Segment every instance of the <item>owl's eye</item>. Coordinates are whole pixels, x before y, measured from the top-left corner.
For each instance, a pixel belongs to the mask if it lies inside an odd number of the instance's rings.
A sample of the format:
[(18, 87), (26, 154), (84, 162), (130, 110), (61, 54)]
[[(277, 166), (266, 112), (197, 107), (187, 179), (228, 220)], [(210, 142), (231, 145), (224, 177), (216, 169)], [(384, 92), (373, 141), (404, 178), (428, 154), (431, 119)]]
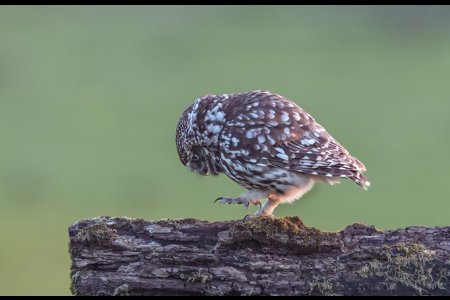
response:
[(192, 161), (198, 161), (200, 159), (199, 155), (195, 154), (194, 154), (192, 158)]

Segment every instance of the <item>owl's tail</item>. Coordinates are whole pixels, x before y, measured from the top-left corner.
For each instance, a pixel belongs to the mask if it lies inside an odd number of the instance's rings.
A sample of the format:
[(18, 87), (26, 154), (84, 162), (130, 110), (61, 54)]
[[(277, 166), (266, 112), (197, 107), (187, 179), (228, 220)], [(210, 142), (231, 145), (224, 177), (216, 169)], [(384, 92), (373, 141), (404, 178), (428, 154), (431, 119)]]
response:
[(366, 186), (370, 186), (370, 182), (368, 180), (361, 172), (357, 171), (355, 171), (353, 177), (350, 177), (353, 181), (361, 187), (367, 190)]

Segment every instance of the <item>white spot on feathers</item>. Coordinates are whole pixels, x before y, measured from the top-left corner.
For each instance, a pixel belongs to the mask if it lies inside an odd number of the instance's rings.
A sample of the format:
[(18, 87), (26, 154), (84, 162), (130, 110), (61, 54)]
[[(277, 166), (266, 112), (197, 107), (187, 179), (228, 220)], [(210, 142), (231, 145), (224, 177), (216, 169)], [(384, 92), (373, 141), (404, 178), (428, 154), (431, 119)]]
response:
[(289, 160), (288, 156), (284, 154), (278, 153), (276, 156), (284, 160)]
[(267, 138), (270, 144), (273, 145), (275, 144), (275, 140), (268, 135)]
[(220, 111), (215, 114), (216, 120), (220, 122), (224, 122), (225, 114), (223, 111)]
[(246, 137), (250, 139), (250, 138), (254, 138), (256, 137), (256, 133), (253, 131), (247, 131), (246, 136)]
[(277, 147), (273, 148), (280, 153), (283, 154), (285, 154), (285, 151), (281, 148)]
[(268, 120), (267, 123), (267, 125), (272, 126), (277, 126), (278, 124), (276, 121), (272, 120)]

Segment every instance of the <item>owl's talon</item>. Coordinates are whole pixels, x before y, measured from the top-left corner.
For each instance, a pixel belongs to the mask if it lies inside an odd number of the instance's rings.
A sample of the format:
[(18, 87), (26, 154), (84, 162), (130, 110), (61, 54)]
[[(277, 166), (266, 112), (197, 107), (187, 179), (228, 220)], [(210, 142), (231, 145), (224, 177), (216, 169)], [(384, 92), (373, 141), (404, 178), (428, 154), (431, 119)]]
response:
[(243, 203), (246, 208), (246, 210), (247, 210), (250, 204), (255, 204), (253, 205), (258, 206), (258, 204), (260, 208), (258, 209), (261, 210), (262, 206), (261, 202), (259, 201), (253, 203), (253, 202), (246, 201), (248, 202)]
[[(221, 197), (217, 198), (214, 202), (214, 204), (219, 200), (223, 200), (223, 197)], [(219, 206), (221, 203), (223, 202), (219, 202)]]
[(244, 217), (243, 222), (244, 223), (245, 223), (247, 219), (252, 219), (250, 218), (256, 217), (252, 214), (248, 214)]

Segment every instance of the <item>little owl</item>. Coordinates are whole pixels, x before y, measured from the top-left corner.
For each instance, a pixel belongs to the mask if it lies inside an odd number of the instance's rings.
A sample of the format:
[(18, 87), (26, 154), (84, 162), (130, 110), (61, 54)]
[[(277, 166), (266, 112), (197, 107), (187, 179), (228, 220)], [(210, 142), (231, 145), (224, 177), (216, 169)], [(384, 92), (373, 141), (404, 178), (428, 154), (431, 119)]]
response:
[[(237, 197), (219, 197), (220, 203), (229, 204), (234, 203), (243, 204), (248, 208), (249, 204), (260, 205), (255, 215), (262, 216), (270, 215), (278, 204), (294, 201), (310, 190), (315, 182), (323, 182), (333, 185), (340, 178), (349, 178), (364, 189), (371, 184), (361, 172), (366, 170), (364, 165), (357, 159), (349, 155), (348, 151), (333, 138), (307, 113), (287, 98), (265, 91), (250, 91), (242, 93), (217, 95), (209, 95), (196, 99), (193, 104), (186, 109), (179, 120), (176, 131), (176, 145), (181, 162), (192, 171), (196, 171), (202, 175), (216, 175), (223, 173), (249, 191)], [(259, 200), (268, 199), (262, 207)]]

